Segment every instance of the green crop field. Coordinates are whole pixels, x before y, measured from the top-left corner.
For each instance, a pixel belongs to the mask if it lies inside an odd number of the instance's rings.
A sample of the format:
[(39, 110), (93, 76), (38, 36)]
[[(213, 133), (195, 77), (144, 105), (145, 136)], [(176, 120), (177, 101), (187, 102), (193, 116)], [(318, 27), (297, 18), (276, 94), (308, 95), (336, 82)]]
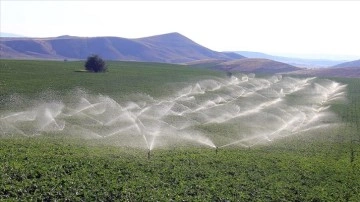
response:
[(76, 71), (84, 69), (84, 62), (34, 61), (27, 61), (1, 60), (0, 67), (1, 78), (0, 85), (0, 93), (2, 101), (10, 95), (19, 94), (26, 97), (32, 98), (42, 96), (41, 93), (53, 91), (61, 95), (65, 95), (76, 88), (82, 88), (90, 91), (89, 93), (110, 95), (116, 99), (120, 99), (129, 94), (138, 93), (148, 94), (152, 96), (160, 96), (165, 94), (172, 90), (171, 86), (163, 86), (172, 83), (182, 83), (191, 81), (204, 75), (212, 75), (217, 76), (222, 74), (218, 72), (194, 69), (179, 65), (173, 65), (157, 63), (123, 62), (108, 62), (109, 72), (102, 74), (92, 74), (84, 72), (78, 72)]
[(237, 74), (230, 79), (224, 72), (166, 64), (130, 62), (108, 62), (109, 72), (96, 74), (77, 71), (83, 69), (83, 62), (0, 60), (0, 201), (29, 201), (33, 200), (50, 201), (147, 201), (360, 201), (360, 79), (334, 78), (299, 78), (271, 76), (254, 77), (250, 75)]

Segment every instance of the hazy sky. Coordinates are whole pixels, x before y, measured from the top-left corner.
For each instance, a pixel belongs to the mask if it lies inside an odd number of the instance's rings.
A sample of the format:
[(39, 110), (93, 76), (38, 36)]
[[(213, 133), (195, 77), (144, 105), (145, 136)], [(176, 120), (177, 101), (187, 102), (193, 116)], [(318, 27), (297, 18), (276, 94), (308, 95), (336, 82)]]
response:
[(210, 1), (120, 1), (59, 1), (36, 1), (0, 0), (1, 14), (0, 31), (33, 37), (46, 37), (63, 35), (86, 36), (116, 36), (128, 38), (136, 38), (172, 32), (178, 32), (200, 44), (216, 51), (232, 51), (243, 50), (282, 54), (311, 55), (318, 57), (322, 55), (352, 55), (354, 59), (360, 59), (360, 1), (234, 1), (222, 1), (218, 0)]

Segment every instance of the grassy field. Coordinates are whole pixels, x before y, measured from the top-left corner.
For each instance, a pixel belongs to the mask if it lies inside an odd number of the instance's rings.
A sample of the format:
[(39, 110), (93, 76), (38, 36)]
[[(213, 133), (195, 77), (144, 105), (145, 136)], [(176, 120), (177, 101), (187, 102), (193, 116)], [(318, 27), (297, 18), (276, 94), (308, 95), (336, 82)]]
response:
[(204, 75), (215, 75), (217, 76), (226, 74), (215, 71), (211, 71), (201, 70), (179, 65), (173, 65), (158, 63), (120, 62), (107, 62), (109, 69), (109, 73), (99, 74), (93, 74), (85, 72), (78, 72), (76, 71), (84, 69), (84, 62), (34, 61), (25, 61), (1, 60), (0, 67), (0, 96), (0, 107), (4, 106), (5, 99), (14, 94), (20, 95), (28, 98), (51, 97), (50, 95), (44, 95), (44, 93), (61, 96), (67, 95), (70, 91), (79, 88), (86, 89), (89, 93), (96, 94), (111, 95), (115, 100), (120, 100), (130, 94), (138, 93), (142, 93), (157, 97), (170, 93), (174, 89), (167, 85), (170, 83), (180, 83), (189, 82)]
[[(86, 140), (49, 134), (35, 137), (1, 137), (0, 142), (0, 200), (19, 201), (41, 200), (48, 201), (60, 200), (79, 201), (254, 201), (360, 201), (360, 79), (335, 78), (335, 80), (348, 85), (347, 102), (334, 103), (331, 108), (341, 119), (344, 123), (330, 131), (320, 130), (281, 139), (270, 144), (248, 148), (221, 148), (216, 152), (214, 148), (202, 147), (173, 147), (153, 150), (148, 160), (146, 150), (123, 147), (117, 147), (93, 140)], [(126, 100), (129, 95), (136, 93), (143, 93), (155, 97), (159, 97), (173, 93), (177, 86), (211, 76), (226, 77), (226, 73), (201, 69), (192, 69), (184, 66), (149, 63), (123, 62), (109, 62), (109, 72), (102, 74), (75, 72), (83, 67), (83, 62), (27, 61), (0, 60), (0, 114), (10, 108), (15, 108), (17, 104), (24, 107), (32, 100), (55, 99), (68, 96), (74, 89), (81, 88), (90, 93), (108, 95), (117, 100)]]

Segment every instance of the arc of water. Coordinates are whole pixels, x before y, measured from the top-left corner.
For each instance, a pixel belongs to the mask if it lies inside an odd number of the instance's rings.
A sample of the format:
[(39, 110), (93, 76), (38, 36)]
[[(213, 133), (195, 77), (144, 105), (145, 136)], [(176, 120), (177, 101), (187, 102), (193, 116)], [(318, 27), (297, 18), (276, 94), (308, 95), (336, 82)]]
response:
[(9, 115), (2, 117), (1, 116), (1, 120), (7, 120), (5, 121), (10, 122), (14, 123), (20, 121), (34, 121), (36, 118), (36, 113), (33, 111), (27, 111), (23, 112), (19, 112), (13, 113)]
[(128, 111), (129, 115), (129, 116), (133, 122), (133, 123), (135, 127), (143, 138), (145, 142), (146, 146), (146, 148), (150, 149), (150, 146), (145, 134), (146, 130), (145, 126), (143, 124), (139, 118), (139, 115), (132, 113)]
[(157, 136), (155, 135), (153, 135), (152, 138), (152, 140), (151, 140), (149, 149), (150, 151), (153, 150), (153, 149), (155, 145), (155, 140)]
[(106, 137), (110, 137), (124, 132), (133, 129), (131, 128), (136, 128), (136, 126), (132, 125), (128, 126), (124, 128), (121, 128), (106, 135), (104, 136)]
[(39, 121), (41, 121), (40, 125), (41, 123), (40, 131), (46, 130), (45, 129), (46, 127), (52, 123), (54, 123), (57, 129), (61, 129), (62, 130), (64, 126), (62, 127), (59, 126), (54, 118), (53, 114), (52, 114), (48, 108), (46, 108), (44, 113), (43, 115), (44, 117)]
[(244, 147), (248, 147), (249, 146), (242, 143), (243, 142), (245, 141), (242, 139), (240, 140), (234, 141), (234, 142), (223, 145), (222, 146), (218, 146), (218, 148), (228, 147), (229, 146), (238, 144)]
[(291, 119), (279, 128), (273, 132), (268, 135), (268, 136), (272, 136), (270, 137), (277, 135), (282, 132), (286, 130), (299, 119), (298, 117), (294, 117)]
[[(24, 136), (29, 136), (23, 132), (25, 131), (23, 131), (16, 127), (12, 124), (5, 121), (4, 123), (5, 123), (7, 127), (11, 128), (17, 132), (18, 133)], [(8, 132), (10, 131), (8, 130), (7, 130), (2, 127), (1, 128), (1, 129), (4, 135)], [(14, 136), (14, 134), (15, 133), (11, 132), (11, 136)]]
[(328, 127), (332, 124), (322, 124), (320, 125), (311, 127), (301, 130), (295, 132), (292, 134), (296, 134), (306, 132), (312, 130), (318, 129), (321, 128)]
[(90, 103), (87, 99), (83, 98), (81, 98), (81, 100), (82, 102), (87, 104), (87, 106), (81, 107), (79, 108), (81, 109), (74, 109), (70, 110), (74, 113), (68, 114), (68, 116), (72, 116), (76, 114), (84, 111), (88, 109), (93, 108), (98, 105), (102, 103), (93, 103), (95, 104)]

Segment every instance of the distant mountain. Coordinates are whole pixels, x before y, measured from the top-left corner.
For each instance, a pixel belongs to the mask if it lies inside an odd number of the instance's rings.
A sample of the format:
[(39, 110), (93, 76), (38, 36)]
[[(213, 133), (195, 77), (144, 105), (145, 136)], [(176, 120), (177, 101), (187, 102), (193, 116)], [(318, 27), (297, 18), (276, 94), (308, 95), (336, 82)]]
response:
[(304, 69), (299, 71), (291, 72), (290, 73), (290, 74), (301, 75), (309, 76), (326, 77), (339, 77), (344, 78), (342, 77), (353, 78), (360, 78), (360, 68), (316, 68), (314, 69)]
[(236, 51), (234, 52), (249, 58), (260, 58), (273, 60), (293, 65), (299, 67), (305, 67), (309, 68), (320, 67), (328, 67), (336, 65), (347, 61), (342, 60), (333, 60), (313, 59), (293, 58), (288, 57), (276, 56), (258, 52), (240, 51)]
[(202, 59), (226, 59), (224, 60), (244, 58), (245, 57), (238, 55), (240, 54), (216, 52), (202, 46), (189, 39), (178, 33), (171, 33), (167, 34), (149, 37), (144, 38), (136, 39), (137, 42), (144, 44), (149, 47), (153, 50), (157, 52), (157, 57), (166, 58), (165, 62), (176, 62), (178, 63), (192, 61)]
[(215, 60), (209, 60), (195, 61), (187, 64), (196, 67), (203, 67), (215, 69), (219, 69), (227, 71), (235, 71), (247, 73), (266, 73), (268, 74), (279, 73), (297, 71), (303, 69), (288, 64), (275, 61), (267, 59), (247, 58), (233, 60), (229, 61)]
[(358, 60), (352, 61), (343, 63), (333, 66), (335, 68), (355, 68), (360, 69), (360, 59)]
[(325, 77), (339, 77), (360, 78), (360, 60), (357, 60), (348, 62), (340, 64), (339, 64), (335, 66), (327, 68), (319, 68), (305, 69), (298, 71), (294, 72), (290, 72), (293, 74), (302, 75), (312, 76)]
[(81, 59), (85, 59), (92, 54), (97, 54), (107, 60), (117, 60), (140, 61), (156, 62), (177, 63), (183, 63), (196, 60), (215, 59), (229, 60), (245, 58), (239, 54), (216, 52), (200, 45), (178, 33), (171, 33), (156, 36), (134, 39), (130, 39), (118, 37), (76, 37), (67, 35), (51, 38), (1, 38), (0, 43), (0, 58), (29, 59), (72, 59), (76, 60)]

